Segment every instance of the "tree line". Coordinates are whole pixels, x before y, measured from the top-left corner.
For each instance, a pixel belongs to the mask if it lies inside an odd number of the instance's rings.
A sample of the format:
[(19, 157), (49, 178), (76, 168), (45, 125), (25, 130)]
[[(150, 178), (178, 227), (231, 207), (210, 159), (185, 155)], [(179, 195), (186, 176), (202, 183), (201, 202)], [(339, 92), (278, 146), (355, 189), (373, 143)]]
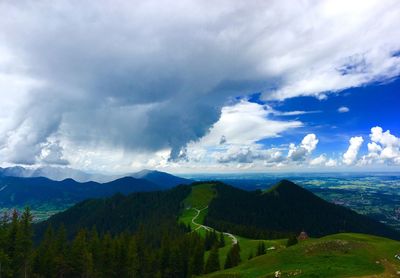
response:
[(180, 278), (193, 277), (238, 265), (240, 261), (240, 248), (238, 244), (232, 246), (222, 266), (220, 262), (219, 249), (225, 246), (225, 240), (223, 235), (214, 231), (207, 231), (205, 236), (201, 236), (186, 226), (182, 225), (169, 226), (160, 224), (156, 233), (151, 232), (154, 224), (140, 226), (136, 232), (122, 232), (117, 234), (105, 233), (99, 233), (95, 226), (90, 229), (84, 228), (80, 229), (73, 238), (69, 239), (65, 227), (61, 225), (55, 229), (49, 224), (41, 240), (33, 242), (32, 214), (28, 208), (21, 215), (15, 210), (11, 215), (5, 214), (0, 224), (0, 277), (61, 277), (65, 278), (80, 277), (85, 278), (96, 277), (120, 277), (141, 277)]

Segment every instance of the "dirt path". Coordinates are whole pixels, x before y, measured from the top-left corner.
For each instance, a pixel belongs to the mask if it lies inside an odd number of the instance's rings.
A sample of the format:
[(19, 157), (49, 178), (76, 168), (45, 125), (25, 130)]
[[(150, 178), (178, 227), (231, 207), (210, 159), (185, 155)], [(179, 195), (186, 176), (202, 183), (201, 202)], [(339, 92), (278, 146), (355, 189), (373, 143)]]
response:
[[(208, 231), (214, 230), (210, 227), (202, 224), (200, 224), (194, 221), (197, 219), (201, 212), (202, 211), (208, 208), (208, 206), (207, 206), (202, 209), (193, 208), (196, 212), (196, 214), (192, 219), (191, 223), (197, 226), (195, 230), (197, 230), (201, 228), (203, 228)], [(232, 241), (232, 245), (234, 245), (238, 243), (238, 239), (232, 234), (231, 233), (223, 232), (223, 234), (229, 237)]]

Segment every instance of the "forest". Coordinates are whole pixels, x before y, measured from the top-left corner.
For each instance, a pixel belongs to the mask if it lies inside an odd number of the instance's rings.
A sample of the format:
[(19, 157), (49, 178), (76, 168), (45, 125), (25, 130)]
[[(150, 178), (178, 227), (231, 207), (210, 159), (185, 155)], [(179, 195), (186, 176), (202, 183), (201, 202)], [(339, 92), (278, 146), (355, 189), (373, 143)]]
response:
[[(123, 277), (183, 277), (191, 277), (233, 267), (240, 263), (240, 248), (238, 244), (233, 245), (227, 255), (223, 265), (220, 265), (219, 248), (224, 247), (226, 243), (223, 236), (214, 230), (206, 233), (203, 237), (186, 226), (177, 224), (166, 223), (162, 224), (149, 222), (139, 227), (135, 232), (124, 232), (113, 234), (109, 232), (99, 233), (94, 225), (91, 229), (81, 228), (74, 237), (68, 240), (68, 234), (63, 224), (54, 230), (50, 223), (41, 240), (35, 243), (33, 235), (34, 231), (31, 212), (28, 208), (21, 214), (14, 210), (11, 215), (4, 214), (0, 227), (0, 277)], [(208, 250), (210, 255), (205, 256)]]

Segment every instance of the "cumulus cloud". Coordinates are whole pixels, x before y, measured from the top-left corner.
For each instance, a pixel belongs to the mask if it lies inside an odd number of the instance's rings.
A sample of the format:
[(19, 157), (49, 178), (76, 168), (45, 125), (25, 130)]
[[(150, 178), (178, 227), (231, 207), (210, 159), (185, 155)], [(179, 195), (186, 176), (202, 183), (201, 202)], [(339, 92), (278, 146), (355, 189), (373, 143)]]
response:
[(337, 160), (330, 158), (330, 160), (329, 158), (325, 164), (325, 166), (330, 167), (334, 167), (338, 165), (338, 164)]
[(222, 142), (232, 144), (252, 144), (262, 139), (269, 138), (278, 137), (282, 132), (303, 126), (302, 122), (298, 121), (288, 121), (270, 120), (268, 116), (270, 112), (269, 107), (256, 103), (250, 102), (246, 100), (244, 100), (232, 105), (223, 107), (221, 113), (219, 120), (212, 126), (208, 134), (199, 140), (198, 144), (202, 146), (214, 146)]
[(349, 140), (349, 144), (350, 144), (347, 150), (343, 155), (343, 163), (347, 165), (351, 165), (355, 163), (356, 162), (358, 153), (363, 142), (364, 141), (362, 137), (353, 137)]
[(384, 132), (382, 128), (378, 126), (371, 128), (371, 132), (369, 136), (372, 143), (368, 143), (368, 154), (363, 156), (360, 162), (361, 165), (377, 163), (384, 164), (400, 164), (400, 138), (394, 135), (388, 130)]
[(292, 143), (289, 146), (288, 158), (291, 160), (296, 161), (301, 161), (306, 159), (315, 149), (319, 141), (316, 136), (315, 134), (307, 134), (302, 140), (300, 145), (298, 146)]
[(315, 158), (310, 161), (310, 165), (315, 166), (323, 165), (327, 160), (326, 156), (323, 154)]
[[(71, 157), (75, 149), (82, 149), (87, 156), (94, 154), (89, 150), (104, 150), (104, 155), (116, 149), (124, 154), (154, 154), (168, 150), (173, 159), (185, 154), (185, 148), (189, 142), (201, 141), (218, 143), (224, 135), (228, 143), (251, 142), (258, 137), (248, 124), (244, 129), (227, 117), (223, 118), (223, 128), (217, 125), (221, 116), (233, 109), (229, 102), (236, 97), (242, 97), (256, 91), (262, 92), (264, 99), (282, 99), (303, 95), (322, 97), (327, 93), (374, 82), (387, 81), (400, 73), (399, 57), (394, 54), (400, 45), (399, 12), (399, 1), (371, 1), (353, 4), (346, 1), (325, 1), (293, 3), (282, 1), (242, 3), (238, 2), (178, 1), (80, 1), (79, 6), (69, 1), (30, 1), (0, 2), (0, 96), (4, 104), (0, 104), (0, 153), (7, 162), (34, 164), (46, 151), (46, 142), (52, 137), (63, 146), (61, 157)], [(287, 128), (301, 125), (295, 122), (281, 122), (283, 127), (260, 128), (258, 116), (247, 116), (247, 122), (254, 121), (261, 138), (273, 136)], [(309, 149), (302, 147), (293, 152), (293, 157), (301, 158)], [(380, 24), (375, 24), (376, 18), (380, 18)]]
[(339, 108), (338, 107), (338, 112), (341, 113), (346, 113), (350, 111), (351, 110), (347, 107), (343, 106)]

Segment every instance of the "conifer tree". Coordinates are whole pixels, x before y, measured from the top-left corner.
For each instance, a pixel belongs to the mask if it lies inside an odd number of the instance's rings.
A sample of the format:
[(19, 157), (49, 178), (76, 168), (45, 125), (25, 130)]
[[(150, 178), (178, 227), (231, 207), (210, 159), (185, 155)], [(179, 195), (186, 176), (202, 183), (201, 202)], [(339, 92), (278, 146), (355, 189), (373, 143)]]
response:
[(92, 255), (89, 251), (87, 241), (87, 230), (80, 230), (76, 236), (72, 244), (70, 254), (70, 264), (72, 269), (72, 273), (74, 277), (91, 277), (93, 273), (93, 264)]
[(220, 235), (219, 244), (220, 247), (224, 247), (225, 245), (225, 240), (224, 235), (221, 231)]
[(227, 255), (224, 267), (226, 269), (237, 266), (240, 262), (241, 261), (240, 254), (240, 248), (238, 243), (233, 245)]
[(132, 238), (130, 241), (128, 251), (128, 277), (140, 277), (140, 271), (139, 258), (137, 246), (135, 239), (136, 238)]
[(260, 241), (257, 248), (256, 256), (258, 256), (266, 254), (266, 249), (264, 241)]
[(208, 258), (206, 262), (204, 273), (209, 273), (220, 270), (219, 254), (219, 250), (217, 245), (214, 245), (214, 246), (211, 250)]
[(56, 255), (54, 259), (55, 261), (56, 269), (56, 273), (57, 277), (64, 277), (65, 275), (70, 269), (68, 262), (67, 256), (69, 252), (69, 247), (67, 241), (65, 225), (60, 225), (57, 232), (55, 236), (55, 244)]
[(286, 244), (286, 247), (289, 247), (294, 245), (298, 243), (298, 240), (296, 236), (294, 235), (293, 235), (289, 237)]
[(32, 256), (32, 244), (33, 246), (32, 237), (33, 237), (32, 220), (33, 218), (29, 207), (27, 207), (22, 214), (20, 222), (20, 228), (17, 234), (17, 240), (16, 244), (18, 249), (21, 256), (21, 262), (20, 271), (24, 278), (29, 276)]
[(33, 265), (33, 271), (38, 274), (44, 277), (49, 277), (54, 276), (54, 273), (56, 273), (56, 261), (55, 259), (57, 252), (55, 245), (55, 240), (54, 231), (51, 225), (49, 225), (45, 233), (44, 237), (36, 251), (34, 258)]
[(190, 263), (190, 270), (191, 274), (196, 275), (200, 275), (203, 273), (204, 267), (204, 255), (205, 251), (202, 243), (201, 240), (197, 240), (197, 243), (194, 248)]

